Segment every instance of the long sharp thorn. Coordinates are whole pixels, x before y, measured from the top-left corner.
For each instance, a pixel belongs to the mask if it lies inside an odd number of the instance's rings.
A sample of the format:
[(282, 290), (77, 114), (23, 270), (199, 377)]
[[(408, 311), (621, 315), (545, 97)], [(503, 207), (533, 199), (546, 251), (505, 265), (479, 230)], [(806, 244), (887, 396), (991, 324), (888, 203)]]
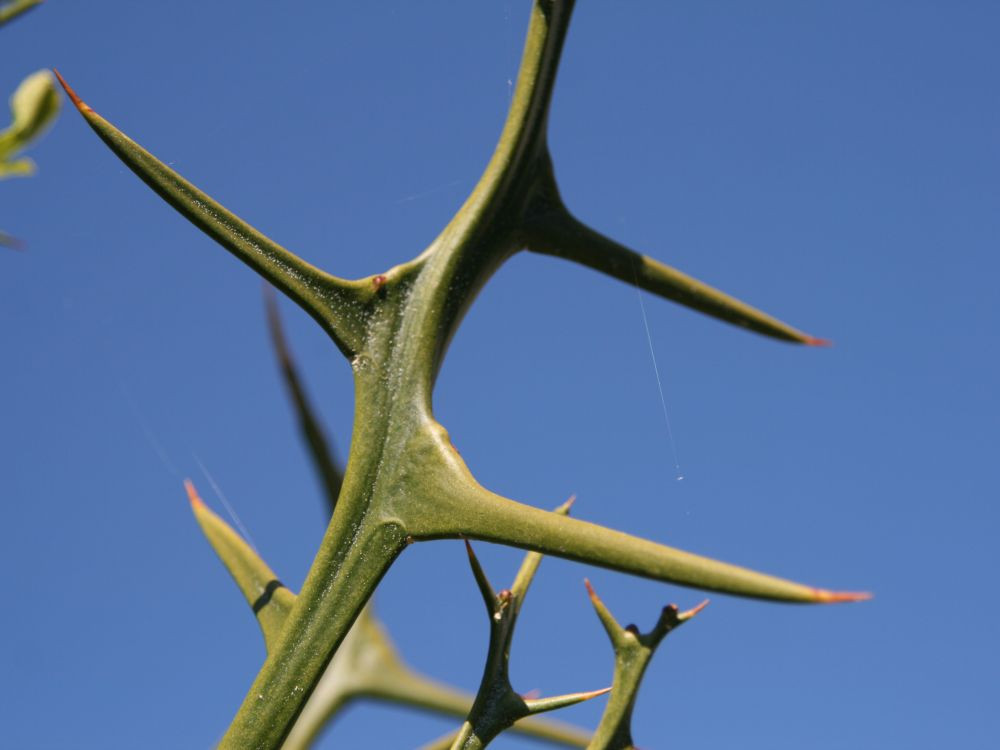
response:
[(444, 522), (426, 530), (420, 529), (421, 518), (410, 519), (412, 534), (416, 539), (460, 536), (509, 545), (675, 584), (733, 595), (793, 603), (819, 604), (859, 601), (871, 598), (870, 593), (834, 591), (816, 588), (663, 545), (602, 526), (544, 511), (494, 494), (476, 484), (467, 484), (463, 490), (447, 496), (448, 512)]
[(345, 355), (352, 356), (360, 343), (363, 327), (344, 311), (357, 312), (358, 283), (337, 278), (311, 265), (269, 238), (193, 185), (98, 114), (80, 98), (58, 71), (54, 71), (65, 92), (92, 129), (135, 174), (187, 219), (230, 252), (292, 298), (320, 323)]
[(602, 689), (591, 691), (575, 693), (546, 698), (525, 700), (524, 702), (530, 714), (536, 714), (574, 705), (600, 696), (609, 693), (613, 687), (607, 687)]
[(343, 473), (338, 464), (324, 430), (309, 399), (286, 338), (276, 297), (273, 287), (264, 283), (264, 297), (269, 331), (273, 349), (278, 360), (284, 382), (296, 414), (301, 434), (307, 445), (315, 468), (320, 477), (331, 515), (335, 507), (343, 482)]
[(468, 540), (464, 540), (465, 545), (470, 565), (479, 590), (481, 594), (489, 615), (493, 616), (497, 602), (497, 596), (492, 587), (475, 554), (471, 545)]
[(552, 181), (550, 199), (552, 203), (529, 230), (527, 245), (530, 250), (576, 262), (715, 318), (780, 340), (813, 346), (827, 346), (829, 342), (805, 333), (719, 290), (659, 261), (630, 249), (592, 229), (575, 218), (562, 204), (550, 173), (548, 179)]

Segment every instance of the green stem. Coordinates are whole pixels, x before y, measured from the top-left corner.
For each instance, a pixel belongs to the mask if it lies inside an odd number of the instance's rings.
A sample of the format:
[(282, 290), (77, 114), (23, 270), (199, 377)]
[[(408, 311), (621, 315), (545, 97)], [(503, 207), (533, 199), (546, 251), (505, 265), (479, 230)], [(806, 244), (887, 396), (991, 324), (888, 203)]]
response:
[(123, 161), (180, 213), (300, 304), (322, 325), (351, 363), (355, 377), (355, 411), (350, 456), (334, 514), (302, 590), (270, 645), (267, 659), (219, 747), (225, 750), (272, 750), (280, 747), (375, 586), (409, 541), (462, 535), (508, 544), (661, 580), (746, 596), (804, 602), (846, 601), (862, 597), (815, 589), (712, 560), (508, 500), (479, 487), (452, 446), (443, 427), (434, 420), (431, 404), (433, 385), (451, 337), (482, 285), (505, 260), (525, 246), (580, 262), (639, 285), (719, 317), (792, 338), (805, 335), (761, 319), (761, 314), (667, 267), (630, 251), (578, 223), (560, 205), (546, 145), (546, 120), (560, 55), (573, 5), (573, 0), (535, 0), (511, 110), (492, 158), (465, 204), (421, 257), (381, 274), (357, 281), (345, 281), (309, 265), (221, 206), (113, 127), (67, 89), (86, 121)]
[(397, 526), (391, 524), (366, 526), (355, 535), (341, 533), (335, 518), (326, 539), (336, 543), (322, 547), (291, 613), (281, 637), (268, 657), (229, 729), (218, 746), (220, 750), (262, 750), (280, 747), (323, 673), (335, 650), (349, 629), (374, 588), (406, 543)]

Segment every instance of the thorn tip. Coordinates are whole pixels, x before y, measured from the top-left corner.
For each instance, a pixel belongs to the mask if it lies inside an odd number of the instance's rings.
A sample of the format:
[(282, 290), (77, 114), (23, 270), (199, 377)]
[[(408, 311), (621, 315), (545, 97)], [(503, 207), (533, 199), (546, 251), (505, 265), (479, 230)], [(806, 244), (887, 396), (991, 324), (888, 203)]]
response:
[(53, 69), (53, 72), (60, 84), (77, 109), (83, 113), (89, 112), (93, 112), (92, 108), (84, 102), (69, 85), (57, 69)]
[(204, 504), (197, 492), (191, 480), (186, 478), (184, 481), (184, 485), (189, 501), (193, 508), (203, 507)]
[(678, 615), (678, 620), (685, 621), (690, 619), (706, 608), (711, 600), (706, 599), (694, 607)]
[(816, 589), (814, 591), (815, 601), (822, 603), (833, 603), (856, 602), (869, 600), (873, 598), (872, 592), (841, 592)]
[(817, 337), (807, 336), (804, 342), (807, 346), (820, 347), (828, 348), (833, 346), (832, 340)]

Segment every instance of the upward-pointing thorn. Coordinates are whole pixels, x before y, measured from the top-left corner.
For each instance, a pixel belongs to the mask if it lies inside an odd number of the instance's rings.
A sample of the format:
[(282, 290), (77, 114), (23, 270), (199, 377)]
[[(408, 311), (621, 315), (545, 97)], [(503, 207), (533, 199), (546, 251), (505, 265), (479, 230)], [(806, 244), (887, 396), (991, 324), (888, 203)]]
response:
[(188, 496), (188, 498), (193, 508), (198, 508), (203, 506), (204, 504), (190, 479), (184, 479), (184, 486)]
[(571, 494), (565, 502), (553, 511), (557, 513), (562, 513), (568, 515), (571, 509), (575, 503), (577, 499), (576, 494)]
[(78, 110), (84, 113), (93, 111), (91, 107), (84, 102), (69, 85), (56, 68), (53, 72), (66, 93)]
[(679, 613), (677, 617), (679, 621), (683, 622), (692, 618), (705, 608), (709, 604), (709, 600), (705, 599), (701, 603), (690, 609), (684, 612)]

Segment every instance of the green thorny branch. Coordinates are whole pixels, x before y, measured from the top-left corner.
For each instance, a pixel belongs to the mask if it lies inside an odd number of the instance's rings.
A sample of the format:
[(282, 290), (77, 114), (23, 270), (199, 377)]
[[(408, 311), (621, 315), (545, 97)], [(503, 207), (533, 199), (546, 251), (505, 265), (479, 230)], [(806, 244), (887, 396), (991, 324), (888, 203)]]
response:
[[(416, 673), (403, 662), (369, 601), (349, 630), (283, 744), (283, 750), (302, 750), (311, 746), (318, 735), (334, 716), (354, 700), (365, 699), (400, 704), (465, 718), (473, 704), (472, 696)], [(295, 595), (284, 586), (256, 551), (223, 520), (205, 507), (190, 481), (186, 486), (195, 517), (212, 546), (236, 582), (259, 622), (268, 650), (273, 647), (284, 620), (294, 603)], [(335, 508), (344, 476), (325, 431), (311, 403), (285, 338), (274, 294), (267, 288), (266, 302), (272, 343), (299, 427), (331, 513)], [(590, 742), (590, 734), (565, 724), (528, 718), (516, 724), (513, 730), (564, 745), (584, 747)]]
[(212, 200), (111, 125), (67, 89), (84, 118), (124, 162), (179, 212), (302, 306), (331, 337), (353, 368), (356, 400), (351, 449), (337, 507), (299, 596), (283, 620), (272, 649), (219, 747), (228, 749), (279, 748), (351, 625), (391, 564), (411, 542), (463, 537), (511, 545), (668, 582), (736, 595), (791, 602), (854, 601), (866, 595), (817, 589), (688, 553), (583, 521), (545, 511), (493, 494), (477, 482), (432, 414), (432, 389), (448, 344), (466, 309), (493, 272), (518, 251), (526, 249), (566, 258), (631, 282), (633, 266), (638, 286), (711, 315), (780, 339), (809, 345), (820, 342), (708, 286), (598, 234), (573, 218), (560, 199), (546, 142), (547, 115), (559, 59), (573, 5), (572, 0), (535, 0), (511, 109), (492, 158), (469, 198), (432, 244), (416, 259), (354, 282), (335, 277), (303, 261)]
[[(479, 563), (470, 544), (466, 541), (467, 553), (474, 577), (485, 605), (490, 626), (490, 638), (484, 670), (474, 704), (461, 728), (447, 745), (436, 743), (423, 750), (482, 750), (498, 735), (519, 720), (538, 714), (577, 704), (608, 692), (611, 688), (544, 698), (527, 698), (515, 692), (509, 680), (509, 660), (515, 625), (526, 595), (543, 556), (535, 551), (526, 555), (510, 589), (495, 592)], [(573, 503), (572, 498), (553, 511), (558, 515), (567, 516)]]
[(660, 617), (652, 630), (642, 635), (634, 624), (622, 627), (599, 598), (590, 583), (585, 579), (586, 587), (596, 612), (610, 639), (615, 654), (614, 691), (587, 750), (635, 750), (631, 734), (631, 718), (637, 693), (646, 669), (660, 643), (673, 630), (694, 616), (708, 604), (707, 599), (691, 610), (680, 612), (676, 605), (670, 604), (662, 610)]
[[(331, 660), (317, 686), (282, 746), (283, 750), (304, 750), (312, 746), (319, 733), (331, 719), (354, 700), (365, 699), (405, 705), (463, 718), (473, 705), (472, 697), (463, 692), (432, 680), (414, 671), (403, 662), (369, 602), (361, 611)], [(186, 485), (193, 512), (207, 539), (227, 568), (253, 611), (262, 630), (268, 652), (274, 648), (286, 619), (295, 604), (296, 595), (287, 588), (253, 548), (217, 515), (205, 506), (191, 483)], [(589, 744), (590, 734), (565, 724), (528, 718), (515, 724), (514, 731), (568, 746), (583, 747)]]

